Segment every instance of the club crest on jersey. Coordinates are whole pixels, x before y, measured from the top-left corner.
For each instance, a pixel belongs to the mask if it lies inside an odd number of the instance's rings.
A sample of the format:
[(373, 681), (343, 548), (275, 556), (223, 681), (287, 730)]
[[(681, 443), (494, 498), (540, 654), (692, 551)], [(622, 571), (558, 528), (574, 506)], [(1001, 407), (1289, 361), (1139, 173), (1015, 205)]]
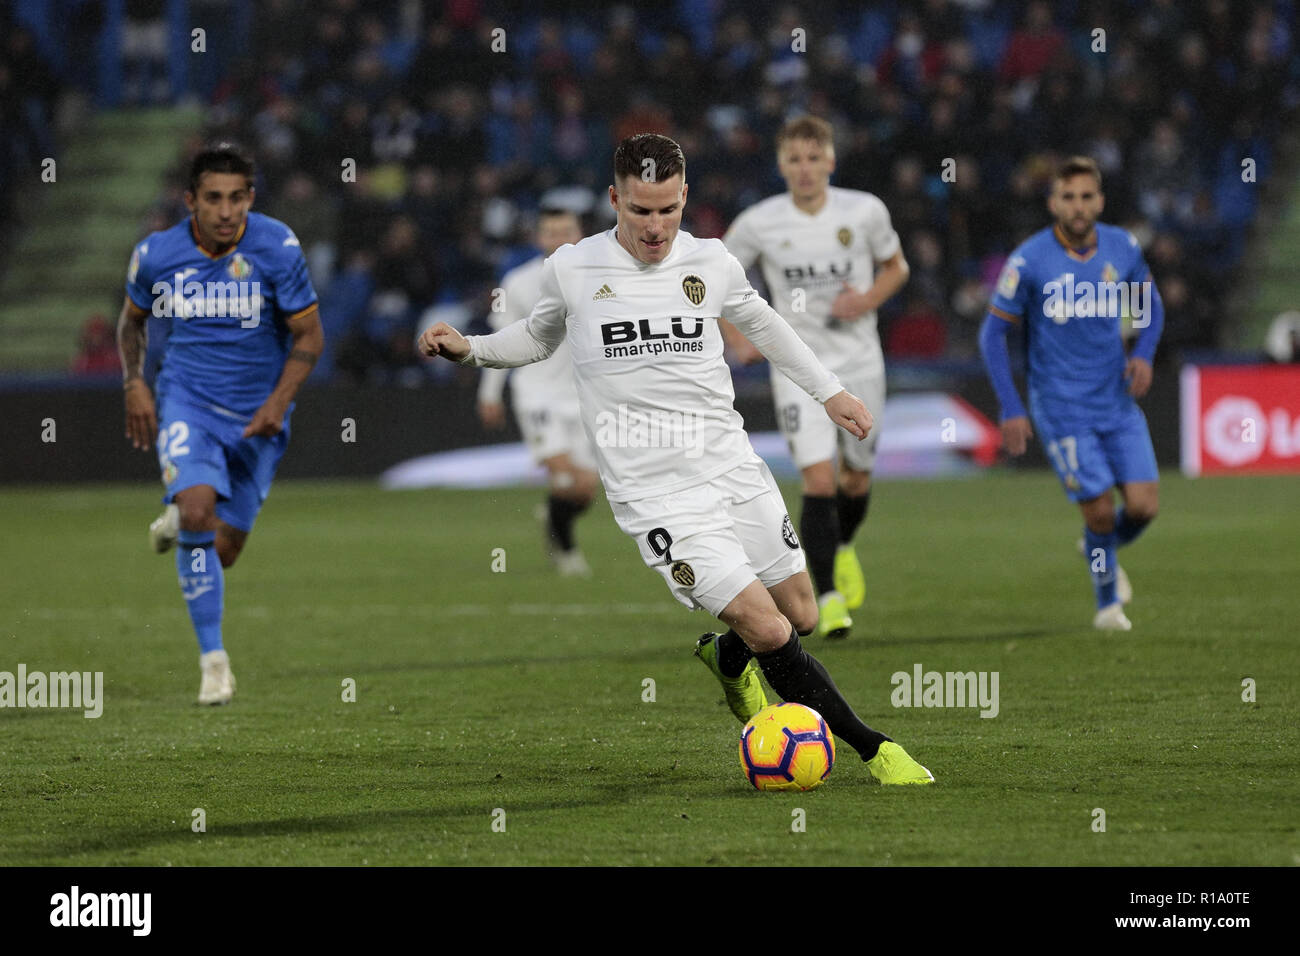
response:
[(846, 227), (841, 227), (837, 233), (837, 238), (841, 245), (847, 248), (851, 245), (853, 237), (852, 231)]
[(692, 567), (686, 561), (677, 561), (672, 565), (670, 573), (673, 579), (681, 586), (689, 588), (694, 586), (695, 582), (695, 574)]
[(1014, 298), (1019, 284), (1020, 275), (1018, 270), (1013, 264), (1009, 264), (1004, 268), (997, 285), (997, 291), (1003, 298), (1010, 299)]
[(795, 532), (790, 516), (786, 514), (783, 520), (781, 529), (782, 537), (786, 545), (792, 550), (798, 550), (800, 546), (799, 541)]
[(1119, 274), (1117, 269), (1111, 263), (1107, 262), (1104, 267), (1101, 274), (1102, 281), (1112, 283), (1119, 281)]
[(250, 275), (253, 270), (251, 263), (239, 253), (237, 251), (232, 258), (227, 268), (228, 275), (237, 281), (245, 279)]
[(179, 473), (178, 467), (174, 463), (169, 460), (165, 464), (162, 470), (163, 482), (165, 485), (169, 485), (175, 481)]
[(133, 251), (128, 268), (127, 279), (128, 283), (134, 282), (138, 273), (140, 262), (140, 248), (138, 247)]
[(706, 288), (702, 279), (698, 275), (690, 274), (682, 279), (682, 290), (689, 303), (694, 306), (700, 306), (704, 301), (706, 294)]

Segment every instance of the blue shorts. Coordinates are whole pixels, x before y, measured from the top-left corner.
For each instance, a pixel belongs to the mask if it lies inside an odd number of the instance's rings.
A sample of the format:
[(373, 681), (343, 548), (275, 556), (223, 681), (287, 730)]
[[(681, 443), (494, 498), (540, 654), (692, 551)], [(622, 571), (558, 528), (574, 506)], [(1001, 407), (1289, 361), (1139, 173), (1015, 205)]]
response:
[(245, 532), (251, 531), (289, 440), (289, 415), (285, 416), (284, 429), (276, 436), (242, 438), (248, 419), (219, 411), (184, 393), (160, 395), (159, 413), (158, 458), (166, 492), (162, 501), (170, 504), (178, 492), (198, 485), (210, 485), (216, 490), (218, 501), (215, 512), (220, 520)]
[(1039, 407), (1032, 412), (1035, 429), (1070, 500), (1077, 502), (1091, 500), (1107, 492), (1116, 485), (1132, 482), (1153, 482), (1158, 480), (1158, 469), (1145, 416), (1135, 403), (1108, 419), (1088, 423), (1056, 416)]

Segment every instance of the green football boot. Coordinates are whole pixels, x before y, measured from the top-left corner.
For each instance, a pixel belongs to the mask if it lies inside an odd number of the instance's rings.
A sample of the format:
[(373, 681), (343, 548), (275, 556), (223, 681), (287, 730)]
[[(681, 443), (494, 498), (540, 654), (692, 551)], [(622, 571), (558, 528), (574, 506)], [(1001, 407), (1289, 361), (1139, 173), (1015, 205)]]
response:
[(716, 633), (706, 633), (697, 642), (694, 653), (722, 684), (726, 700), (732, 712), (743, 725), (760, 711), (769, 705), (759, 677), (759, 668), (755, 659), (750, 659), (739, 677), (729, 678), (723, 675), (717, 661)]
[(819, 618), (816, 632), (819, 637), (834, 639), (841, 639), (849, 636), (852, 623), (844, 597), (837, 591), (829, 591), (819, 597)]
[(872, 775), (883, 785), (905, 785), (909, 784), (924, 785), (934, 783), (934, 776), (929, 770), (911, 758), (901, 746), (896, 743), (888, 741), (880, 745), (877, 755), (866, 763)]
[(842, 544), (837, 548), (833, 570), (833, 581), (835, 589), (843, 596), (847, 609), (852, 610), (861, 606), (865, 599), (865, 581), (861, 565), (853, 544)]

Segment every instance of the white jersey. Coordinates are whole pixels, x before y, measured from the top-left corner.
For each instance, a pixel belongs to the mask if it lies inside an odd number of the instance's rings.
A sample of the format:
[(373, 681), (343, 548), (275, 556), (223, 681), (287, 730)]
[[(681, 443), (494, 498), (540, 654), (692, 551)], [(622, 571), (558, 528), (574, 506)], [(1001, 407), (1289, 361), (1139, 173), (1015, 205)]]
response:
[(798, 210), (789, 192), (768, 198), (739, 214), (722, 241), (747, 270), (761, 260), (762, 273), (774, 306), (833, 373), (845, 376), (883, 374), (884, 367), (875, 311), (845, 323), (831, 317), (829, 308), (846, 281), (862, 293), (874, 282), (875, 263), (889, 259), (901, 248), (884, 203), (873, 194), (830, 186), (827, 201), (814, 216)]
[[(522, 409), (578, 410), (577, 392), (573, 382), (572, 365), (567, 344), (563, 342), (547, 360), (520, 368), (512, 375), (512, 394), (514, 407)], [(489, 323), (495, 331), (526, 318), (540, 297), (544, 257), (539, 256), (508, 271), (501, 281), (501, 300), (503, 308), (490, 314)], [(506, 379), (512, 373), (497, 369), (487, 369), (482, 373), (478, 395), (479, 401), (497, 403), (501, 401)]]
[(728, 471), (754, 455), (740, 417), (733, 407), (734, 393), (717, 321), (722, 315), (735, 324), (765, 356), (821, 403), (842, 390), (838, 380), (750, 285), (741, 266), (718, 239), (698, 239), (681, 230), (663, 262), (644, 264), (622, 248), (613, 229), (557, 250), (543, 266), (540, 296), (529, 318), (488, 336), (469, 336), (470, 352), (466, 365), (512, 367), (545, 359), (566, 340), (570, 347), (583, 424), (595, 450), (598, 468), (610, 501), (632, 501), (694, 487)]

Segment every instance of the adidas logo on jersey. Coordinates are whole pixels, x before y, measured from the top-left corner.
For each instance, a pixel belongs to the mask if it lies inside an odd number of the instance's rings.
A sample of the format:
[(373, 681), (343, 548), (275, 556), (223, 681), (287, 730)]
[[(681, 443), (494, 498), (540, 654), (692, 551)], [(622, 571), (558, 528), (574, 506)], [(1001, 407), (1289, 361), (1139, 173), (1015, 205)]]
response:
[(616, 297), (616, 293), (609, 288), (608, 284), (604, 284), (593, 296), (593, 301), (609, 299)]

